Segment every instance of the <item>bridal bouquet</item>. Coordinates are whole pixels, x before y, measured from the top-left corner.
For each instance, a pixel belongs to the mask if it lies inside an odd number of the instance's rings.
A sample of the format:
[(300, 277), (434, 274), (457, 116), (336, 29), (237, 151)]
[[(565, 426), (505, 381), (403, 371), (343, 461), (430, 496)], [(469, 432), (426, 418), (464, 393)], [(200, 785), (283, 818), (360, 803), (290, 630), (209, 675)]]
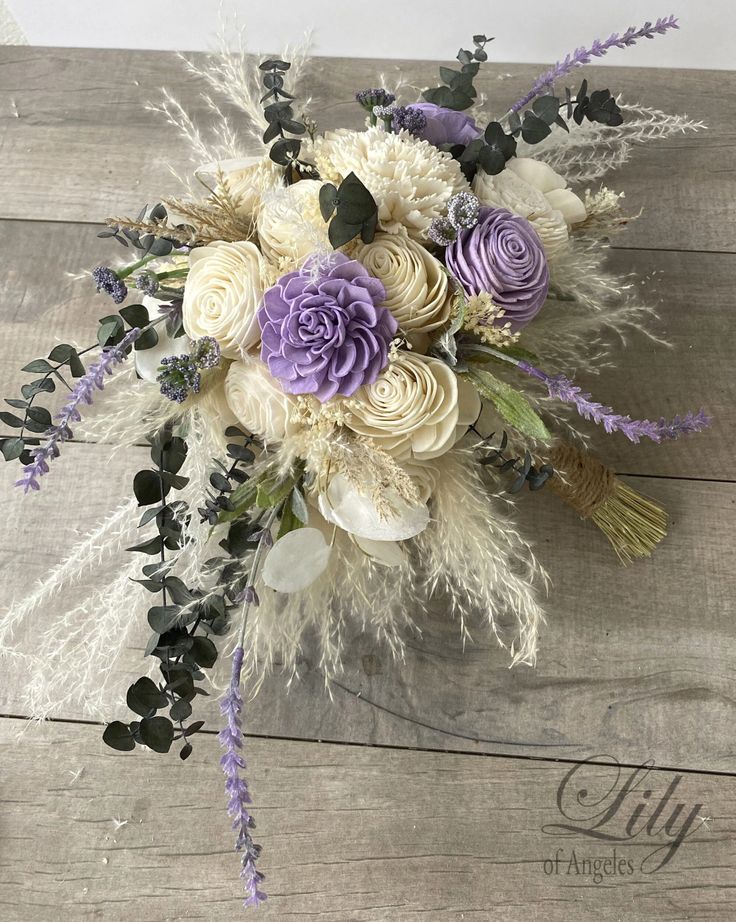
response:
[[(354, 128), (320, 131), (315, 113), (295, 101), (306, 58), (264, 60), (258, 67), (233, 51), (189, 68), (210, 85), (205, 97), (214, 120), (213, 143), (168, 93), (158, 108), (192, 141), (198, 188), (127, 217), (111, 217), (103, 234), (135, 256), (124, 265), (99, 266), (91, 273), (98, 291), (111, 300), (89, 348), (63, 343), (22, 369), (33, 377), (0, 418), (19, 433), (1, 442), (5, 459), (21, 461), (20, 488), (37, 492), (73, 437), (121, 445), (148, 441), (151, 461), (133, 478), (133, 498), (112, 512), (0, 625), (3, 646), (27, 671), (28, 712), (41, 718), (75, 694), (94, 717), (111, 671), (111, 648), (132, 642), (131, 594), (144, 601), (149, 637), (144, 651), (158, 671), (138, 678), (126, 691), (133, 719), (108, 723), (103, 740), (117, 750), (177, 748), (185, 760), (203, 720), (190, 720), (220, 651), (231, 657), (230, 683), (222, 683), (222, 761), (248, 905), (264, 900), (242, 753), (242, 681), (258, 682), (277, 659), (292, 673), (307, 636), (327, 682), (340, 670), (346, 623), (358, 621), (400, 655), (411, 617), (436, 596), (465, 633), (475, 621), (487, 624), (515, 662), (533, 663), (542, 612), (536, 593), (548, 580), (514, 521), (510, 492), (548, 488), (603, 531), (624, 563), (649, 553), (666, 532), (664, 510), (623, 483), (589, 451), (586, 420), (632, 441), (674, 439), (707, 426), (704, 412), (640, 421), (595, 401), (571, 377), (610, 356), (610, 339), (643, 328), (651, 309), (604, 265), (607, 241), (628, 222), (619, 194), (597, 180), (629, 157), (632, 144), (700, 127), (591, 86), (564, 87), (564, 77), (591, 59), (677, 27), (671, 16), (578, 49), (540, 76), (525, 96), (489, 117), (490, 106), (474, 85), (491, 40), (482, 34), (457, 55), (457, 66), (440, 68), (440, 84), (410, 96), (408, 86), (357, 89)], [(58, 593), (127, 544), (133, 553), (101, 591)], [(36, 632), (32, 654), (12, 645), (14, 629), (52, 601), (63, 609)], [(257, 136), (264, 152), (244, 158), (241, 134)], [(53, 414), (38, 401), (59, 388), (66, 394)], [(63, 671), (72, 661), (81, 672), (70, 689)], [(111, 388), (102, 408), (90, 406), (103, 387)]]

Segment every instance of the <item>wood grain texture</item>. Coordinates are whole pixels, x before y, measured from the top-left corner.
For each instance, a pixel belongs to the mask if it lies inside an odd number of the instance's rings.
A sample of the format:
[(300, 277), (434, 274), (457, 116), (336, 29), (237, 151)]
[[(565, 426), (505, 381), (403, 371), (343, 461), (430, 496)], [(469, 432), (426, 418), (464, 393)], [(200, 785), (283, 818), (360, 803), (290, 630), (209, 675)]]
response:
[[(732, 279), (736, 273), (736, 255), (625, 251), (611, 252), (611, 267), (622, 274), (635, 273), (651, 304), (659, 310), (661, 321), (652, 321), (652, 331), (672, 344), (673, 349), (658, 345), (643, 336), (632, 337), (625, 348), (617, 342), (612, 351), (613, 366), (598, 376), (581, 377), (580, 383), (594, 393), (595, 397), (636, 418), (657, 418), (704, 407), (715, 418), (710, 432), (659, 446), (649, 442), (633, 445), (620, 435), (608, 436), (591, 424), (587, 427), (601, 456), (616, 469), (630, 474), (669, 476), (719, 480), (730, 477), (732, 462), (731, 432), (736, 428), (736, 379), (731, 370), (736, 341)], [(7, 270), (0, 277), (0, 394), (13, 395), (27, 378), (18, 369), (33, 357), (45, 355), (56, 342), (69, 341), (85, 347), (94, 341), (98, 318), (110, 308), (109, 300), (95, 293), (91, 279), (79, 276), (99, 263), (126, 256), (124, 250), (112, 241), (97, 239), (98, 228), (89, 225), (26, 221), (0, 221), (0, 250), (4, 253)], [(46, 255), (39, 264), (38, 251)]]
[[(273, 675), (249, 707), (249, 728), (257, 734), (477, 752), (580, 758), (607, 751), (626, 762), (655, 758), (658, 764), (729, 771), (736, 761), (734, 671), (736, 574), (723, 550), (736, 544), (736, 485), (633, 478), (630, 483), (664, 503), (671, 513), (671, 534), (652, 559), (620, 568), (603, 536), (592, 524), (582, 523), (550, 493), (525, 494), (517, 513), (526, 534), (537, 537), (539, 557), (553, 576), (554, 586), (546, 603), (549, 625), (542, 630), (537, 668), (508, 668), (508, 658), (481, 624), (472, 628), (473, 642), (463, 647), (459, 630), (438, 598), (430, 617), (416, 617), (419, 634), (409, 636), (405, 663), (394, 662), (384, 647), (361, 629), (362, 612), (347, 612), (345, 672), (328, 697), (310, 638), (305, 643), (300, 680), (288, 692), (282, 675)], [(87, 532), (125, 495), (134, 472), (146, 463), (144, 448), (111, 455), (103, 446), (70, 445), (48, 478), (46, 495), (25, 497), (10, 488), (8, 467), (0, 471), (0, 513), (6, 526), (0, 534), (1, 609), (26, 594), (34, 579), (44, 574), (67, 546)], [(148, 637), (144, 608), (150, 597), (131, 585), (130, 615), (138, 625), (116, 668), (103, 713), (125, 719), (124, 689), (146, 669), (141, 655)], [(0, 693), (0, 712), (27, 715), (21, 689), (28, 679), (22, 664), (7, 663)], [(215, 728), (219, 719), (215, 698), (198, 703), (198, 710)], [(41, 612), (28, 629), (32, 638), (56, 612)], [(62, 718), (87, 717), (79, 702), (56, 713)], [(93, 576), (93, 585), (104, 585), (121, 557)], [(54, 542), (37, 539), (51, 516), (54, 523)]]
[[(405, 664), (396, 663), (355, 625), (344, 675), (329, 697), (307, 641), (299, 681), (288, 694), (278, 673), (248, 707), (247, 730), (265, 737), (247, 743), (270, 898), (264, 918), (344, 922), (573, 921), (732, 920), (736, 777), (692, 773), (680, 782), (679, 797), (710, 818), (661, 872), (593, 880), (572, 874), (545, 876), (543, 862), (560, 848), (587, 858), (611, 855), (612, 844), (546, 835), (541, 828), (560, 819), (554, 800), (568, 761), (608, 753), (623, 761), (733, 773), (736, 762), (733, 681), (736, 581), (729, 550), (736, 542), (736, 485), (733, 476), (729, 433), (734, 429), (732, 286), (736, 250), (735, 97), (722, 91), (727, 73), (596, 68), (593, 81), (641, 102), (704, 119), (711, 131), (643, 148), (608, 184), (626, 190), (627, 208), (646, 211), (617, 241), (614, 267), (656, 279), (663, 298), (661, 328), (676, 352), (634, 341), (603, 377), (580, 382), (623, 412), (650, 417), (704, 406), (717, 417), (712, 433), (671, 445), (634, 447), (617, 437), (598, 441), (606, 459), (671, 511), (671, 534), (652, 560), (622, 570), (596, 528), (580, 523), (548, 493), (524, 496), (517, 515), (555, 579), (537, 669), (508, 669), (506, 655), (478, 628), (465, 650), (440, 600), (409, 643)], [(178, 190), (167, 169), (191, 170), (184, 142), (141, 105), (164, 83), (200, 117), (199, 88), (170, 53), (5, 48), (0, 49), (0, 212), (0, 384), (4, 396), (20, 383), (18, 367), (59, 340), (88, 343), (105, 305), (76, 274), (115, 253), (115, 245), (95, 239), (100, 219)], [(0, 729), (0, 915), (11, 922), (34, 922), (52, 913), (61, 920), (232, 919), (240, 914), (238, 886), (213, 736), (201, 734), (190, 762), (142, 753), (117, 756), (102, 746), (99, 727), (56, 722), (11, 744), (20, 723), (4, 717)], [(11, 466), (0, 468), (0, 610), (49, 569), (68, 546), (117, 504), (146, 453), (72, 443), (55, 466), (43, 495), (25, 500), (10, 488)], [(361, 121), (351, 93), (396, 62), (316, 60), (309, 83), (322, 128)], [(501, 64), (484, 69), (494, 113), (526, 89), (541, 67)], [(143, 619), (111, 676), (122, 686), (142, 673)], [(0, 713), (23, 714), (22, 670), (3, 662)], [(404, 76), (418, 85), (434, 79), (436, 63), (412, 62)], [(616, 781), (612, 767), (591, 770), (587, 790), (602, 792)], [(652, 846), (615, 845), (639, 865)], [(219, 722), (214, 699), (203, 706), (211, 729)], [(674, 775), (663, 770), (651, 788), (661, 794)], [(42, 632), (55, 610), (53, 605), (30, 628)], [(79, 719), (83, 711), (70, 705), (61, 717)]]
[[(731, 881), (736, 867), (735, 832), (736, 778), (723, 776), (682, 776), (657, 830), (677, 803), (696, 814), (690, 834), (668, 864), (652, 874), (645, 871), (660, 860), (646, 857), (670, 841), (663, 832), (624, 843), (599, 842), (580, 833), (565, 835), (549, 827), (566, 821), (555, 805), (558, 787), (571, 766), (553, 763), (255, 739), (246, 743), (268, 899), (258, 919), (346, 922), (613, 922), (731, 920), (736, 912)], [(164, 771), (156, 754), (111, 755), (98, 740), (98, 727), (53, 724), (27, 733), (19, 749), (11, 744), (16, 721), (0, 721), (3, 826), (0, 901), (5, 922), (35, 922), (52, 914), (60, 920), (120, 922), (186, 919), (218, 922), (241, 917), (236, 855), (231, 850), (214, 737), (201, 737), (189, 762), (170, 761)], [(572, 795), (585, 785), (589, 800), (621, 787), (629, 771), (585, 766), (570, 782), (562, 803), (578, 825), (593, 812), (574, 804)], [(614, 856), (632, 865), (595, 883), (582, 861)], [(605, 831), (619, 834), (637, 803), (645, 803), (637, 791), (624, 800), (617, 817), (606, 824)], [(654, 805), (677, 776), (668, 771), (654, 771), (645, 779)], [(545, 861), (560, 858), (559, 873), (545, 873)]]
[[(0, 217), (97, 222), (108, 213), (137, 213), (141, 205), (178, 189), (168, 164), (187, 174), (192, 167), (185, 143), (158, 116), (142, 108), (165, 84), (204, 125), (210, 124), (205, 105), (199, 98), (200, 87), (172, 53), (80, 49), (12, 48), (0, 48), (0, 78), (2, 141), (0, 164)], [(734, 141), (736, 98), (722, 90), (730, 78), (727, 72), (689, 70), (674, 83), (669, 70), (597, 67), (588, 69), (596, 84), (622, 92), (627, 99), (704, 120), (712, 129), (699, 135), (674, 138), (636, 152), (634, 160), (608, 182), (625, 191), (631, 212), (646, 209), (642, 219), (627, 233), (627, 246), (736, 252)], [(322, 128), (360, 125), (361, 111), (352, 99), (355, 89), (374, 84), (381, 71), (392, 77), (397, 62), (315, 58), (304, 88), (314, 99), (312, 110)], [(498, 116), (529, 87), (544, 65), (491, 64), (483, 68), (479, 86), (489, 94), (489, 111)], [(421, 86), (436, 80), (437, 62), (408, 62), (401, 72), (410, 83)], [(635, 64), (636, 50), (628, 52)]]

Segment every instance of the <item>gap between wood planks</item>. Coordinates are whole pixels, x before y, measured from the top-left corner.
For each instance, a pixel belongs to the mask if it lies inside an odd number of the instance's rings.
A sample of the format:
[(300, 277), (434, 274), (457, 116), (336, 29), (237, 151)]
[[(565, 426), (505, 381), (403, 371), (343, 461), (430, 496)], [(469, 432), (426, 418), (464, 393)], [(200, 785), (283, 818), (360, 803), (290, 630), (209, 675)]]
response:
[[(447, 748), (434, 748), (386, 743), (380, 743), (324, 738), (314, 738), (244, 732), (244, 738), (268, 741), (289, 742), (312, 745), (323, 745), (404, 752), (434, 753), (458, 756), (466, 756), (497, 759), (511, 759), (519, 761), (567, 765), (589, 764), (607, 768), (613, 767), (612, 763), (604, 761), (606, 754), (583, 759), (522, 754), (496, 753)], [(736, 778), (736, 772), (655, 764), (649, 769), (654, 772), (674, 772), (695, 776), (706, 776)], [(52, 717), (40, 722), (51, 724), (94, 727), (104, 727), (105, 723), (78, 718), (58, 718)], [(0, 720), (14, 720), (27, 721), (33, 719), (19, 714), (0, 714)], [(640, 767), (637, 763), (616, 760), (616, 767), (636, 769)], [(220, 731), (201, 729), (200, 734), (216, 737)], [(350, 689), (343, 689), (373, 706), (377, 706)], [(415, 724), (413, 719), (400, 714), (395, 715)]]
[[(726, 249), (700, 249), (669, 247), (639, 246), (628, 246), (611, 243), (608, 249), (619, 251), (670, 253), (683, 253), (697, 255), (736, 255), (736, 250)], [(106, 228), (105, 222), (95, 221), (29, 217), (7, 216), (0, 214), (0, 221), (5, 222), (46, 224)]]

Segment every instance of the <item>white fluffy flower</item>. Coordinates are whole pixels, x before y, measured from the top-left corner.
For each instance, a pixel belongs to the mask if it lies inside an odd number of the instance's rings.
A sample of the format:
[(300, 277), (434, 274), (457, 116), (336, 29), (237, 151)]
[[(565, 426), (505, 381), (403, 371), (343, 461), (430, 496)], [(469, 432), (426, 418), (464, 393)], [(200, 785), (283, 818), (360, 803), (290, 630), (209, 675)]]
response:
[(298, 431), (299, 425), (293, 418), (296, 407), (295, 398), (283, 392), (277, 383), (269, 373), (264, 363), (254, 357), (243, 361), (233, 362), (228, 371), (225, 383), (225, 394), (228, 405), (242, 426), (249, 432), (267, 442), (279, 442)]
[(205, 179), (210, 183), (217, 183), (219, 173), (225, 177), (230, 195), (239, 214), (250, 215), (258, 212), (264, 193), (281, 185), (284, 170), (267, 156), (265, 157), (250, 157), (217, 161), (206, 164), (197, 169), (196, 175)]
[(386, 300), (381, 303), (390, 310), (403, 332), (431, 331), (441, 326), (448, 320), (451, 309), (451, 302), (448, 296), (448, 276), (440, 262), (425, 248), (407, 237), (381, 233), (376, 235), (373, 242), (358, 247), (354, 255), (371, 274), (382, 282), (386, 290)]
[(347, 425), (354, 431), (374, 440), (378, 446), (400, 459), (416, 458), (421, 460), (437, 457), (449, 449), (471, 421), (475, 419), (479, 405), (476, 394), (474, 399), (449, 367), (436, 358), (402, 351), (373, 384), (362, 387), (350, 402), (350, 417)]
[(297, 264), (316, 251), (322, 249), (332, 249), (327, 236), (327, 226), (321, 214), (319, 204), (319, 193), (322, 183), (317, 180), (302, 180), (291, 185), (274, 190), (265, 195), (257, 218), (257, 231), (262, 250), (267, 259), (278, 264), (282, 259)]
[(378, 206), (379, 227), (390, 233), (399, 233), (403, 229), (414, 238), (424, 238), (433, 219), (444, 215), (447, 203), (452, 195), (469, 188), (458, 164), (447, 152), (439, 151), (436, 147), (403, 131), (396, 134), (374, 127), (362, 132), (346, 130), (331, 132), (315, 144), (315, 156), (320, 175), (337, 184), (353, 171), (372, 194)]
[(190, 269), (184, 290), (183, 307), (183, 322), (185, 330), (193, 340), (207, 335), (214, 337), (226, 357), (234, 358), (258, 343), (260, 335), (256, 314), (263, 292), (262, 282), (263, 260), (258, 248), (250, 242), (217, 242), (197, 248), (190, 253)]
[(529, 158), (512, 158), (501, 173), (492, 176), (482, 171), (478, 172), (473, 182), (473, 190), (483, 204), (507, 209), (529, 220), (539, 235), (549, 257), (567, 243), (569, 226), (584, 221), (587, 215), (583, 201), (569, 189), (565, 180), (546, 163)]

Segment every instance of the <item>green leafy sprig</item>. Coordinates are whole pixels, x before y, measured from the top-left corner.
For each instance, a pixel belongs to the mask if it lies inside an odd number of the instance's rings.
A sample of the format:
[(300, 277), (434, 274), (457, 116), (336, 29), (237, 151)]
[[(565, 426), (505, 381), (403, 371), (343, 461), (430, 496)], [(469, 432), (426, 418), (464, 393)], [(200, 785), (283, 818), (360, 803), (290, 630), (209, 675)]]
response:
[(225, 433), (227, 438), (243, 439), (243, 444), (236, 442), (228, 443), (226, 447), (227, 455), (231, 462), (229, 467), (218, 459), (213, 460), (218, 469), (210, 475), (210, 484), (213, 490), (207, 494), (203, 506), (198, 509), (202, 522), (206, 521), (212, 526), (216, 525), (222, 512), (236, 512), (235, 507), (230, 497), (237, 485), (246, 483), (250, 478), (243, 467), (255, 461), (255, 455), (249, 446), (256, 440), (235, 426), (226, 428)]
[(17, 460), (23, 465), (31, 464), (33, 459), (29, 448), (38, 444), (39, 440), (32, 436), (44, 434), (53, 424), (50, 409), (35, 403), (41, 394), (54, 394), (59, 383), (71, 392), (72, 388), (61, 370), (67, 368), (72, 379), (81, 378), (87, 370), (81, 358), (94, 350), (119, 344), (130, 329), (148, 327), (133, 345), (136, 350), (150, 349), (158, 343), (158, 335), (151, 323), (147, 309), (141, 303), (122, 307), (119, 313), (100, 318), (96, 342), (80, 350), (68, 343), (56, 344), (46, 358), (36, 358), (20, 370), (38, 376), (21, 386), (20, 397), (6, 398), (4, 402), (19, 413), (0, 411), (0, 422), (12, 429), (20, 430), (12, 437), (0, 439), (0, 450), (6, 462)]
[[(131, 246), (142, 251), (146, 256), (155, 257), (163, 257), (169, 255), (173, 250), (181, 248), (184, 244), (183, 240), (177, 239), (174, 234), (161, 235), (148, 233), (134, 228), (122, 228), (118, 225), (112, 224), (96, 235), (99, 239), (112, 238), (125, 247)], [(143, 206), (136, 219), (136, 223), (143, 226), (147, 224), (157, 228), (167, 228), (168, 212), (163, 203), (157, 203), (150, 210), (147, 204)], [(184, 241), (190, 236), (191, 228), (187, 225), (180, 225)]]
[(264, 116), (269, 124), (263, 135), (263, 143), (268, 144), (273, 143), (268, 154), (274, 162), (285, 167), (285, 181), (289, 184), (292, 179), (292, 170), (314, 177), (315, 173), (313, 166), (299, 159), (302, 142), (299, 137), (287, 137), (287, 135), (302, 136), (307, 130), (306, 125), (295, 117), (291, 101), (296, 98), (284, 89), (284, 75), (291, 67), (291, 63), (278, 59), (268, 59), (260, 64), (259, 68), (263, 73), (263, 85), (266, 91), (260, 101), (267, 104), (264, 109)]
[(324, 220), (329, 223), (328, 234), (331, 245), (336, 249), (345, 244), (359, 235), (364, 243), (370, 243), (375, 237), (378, 219), (378, 207), (372, 195), (355, 173), (351, 172), (344, 178), (339, 187), (327, 182), (320, 188), (319, 201), (321, 213)]
[[(584, 79), (574, 99), (570, 89), (566, 87), (564, 100), (550, 94), (537, 97), (533, 102), (531, 108), (524, 111), (520, 116), (518, 112), (511, 112), (507, 120), (511, 134), (516, 137), (520, 134), (525, 142), (533, 145), (545, 139), (550, 134), (554, 124), (569, 132), (568, 120), (572, 119), (579, 126), (585, 120), (613, 127), (623, 124), (623, 114), (615, 99), (607, 88), (588, 93), (588, 82)], [(560, 114), (564, 108), (565, 115)]]
[[(526, 449), (523, 460), (517, 457), (505, 457), (504, 453), (508, 444), (508, 435), (504, 430), (499, 446), (495, 448), (489, 448), (488, 453), (482, 456), (480, 460), (481, 465), (498, 467), (500, 473), (514, 472), (518, 475), (506, 491), (513, 494), (521, 491), (525, 483), (529, 485), (529, 491), (539, 491), (554, 474), (554, 468), (549, 464), (544, 464), (538, 468), (534, 466), (530, 452)], [(492, 433), (481, 442), (483, 449), (490, 445), (496, 433)]]
[[(154, 468), (140, 471), (134, 476), (133, 489), (140, 506), (147, 506), (140, 520), (140, 528), (155, 522), (157, 533), (154, 537), (129, 549), (150, 556), (158, 556), (159, 560), (142, 567), (144, 578), (138, 581), (148, 592), (161, 595), (161, 603), (148, 609), (148, 622), (153, 632), (144, 652), (159, 659), (161, 679), (158, 683), (144, 675), (129, 687), (126, 700), (129, 707), (140, 719), (125, 723), (116, 720), (106, 727), (102, 739), (113, 748), (125, 751), (134, 749), (136, 744), (143, 744), (157, 752), (168, 752), (175, 739), (184, 741), (179, 757), (186, 760), (192, 751), (190, 739), (205, 723), (200, 720), (185, 724), (193, 714), (192, 703), (198, 695), (207, 695), (207, 691), (195, 683), (204, 679), (203, 669), (211, 668), (217, 660), (217, 649), (210, 635), (224, 634), (228, 626), (228, 616), (224, 598), (221, 594), (190, 588), (171, 572), (173, 566), (166, 561), (166, 552), (180, 550), (184, 543), (184, 529), (187, 522), (187, 505), (180, 500), (168, 501), (170, 491), (181, 489), (189, 481), (179, 473), (187, 454), (185, 442), (167, 426), (151, 439), (151, 456)], [(169, 715), (157, 713), (167, 710)]]
[(440, 75), (443, 85), (425, 90), (422, 96), (426, 101), (442, 107), (458, 111), (464, 110), (470, 107), (477, 96), (477, 92), (473, 84), (473, 79), (478, 73), (481, 62), (487, 61), (488, 56), (484, 46), (494, 39), (481, 35), (473, 35), (474, 50), (460, 49), (456, 57), (461, 66), (460, 70), (440, 66)]

